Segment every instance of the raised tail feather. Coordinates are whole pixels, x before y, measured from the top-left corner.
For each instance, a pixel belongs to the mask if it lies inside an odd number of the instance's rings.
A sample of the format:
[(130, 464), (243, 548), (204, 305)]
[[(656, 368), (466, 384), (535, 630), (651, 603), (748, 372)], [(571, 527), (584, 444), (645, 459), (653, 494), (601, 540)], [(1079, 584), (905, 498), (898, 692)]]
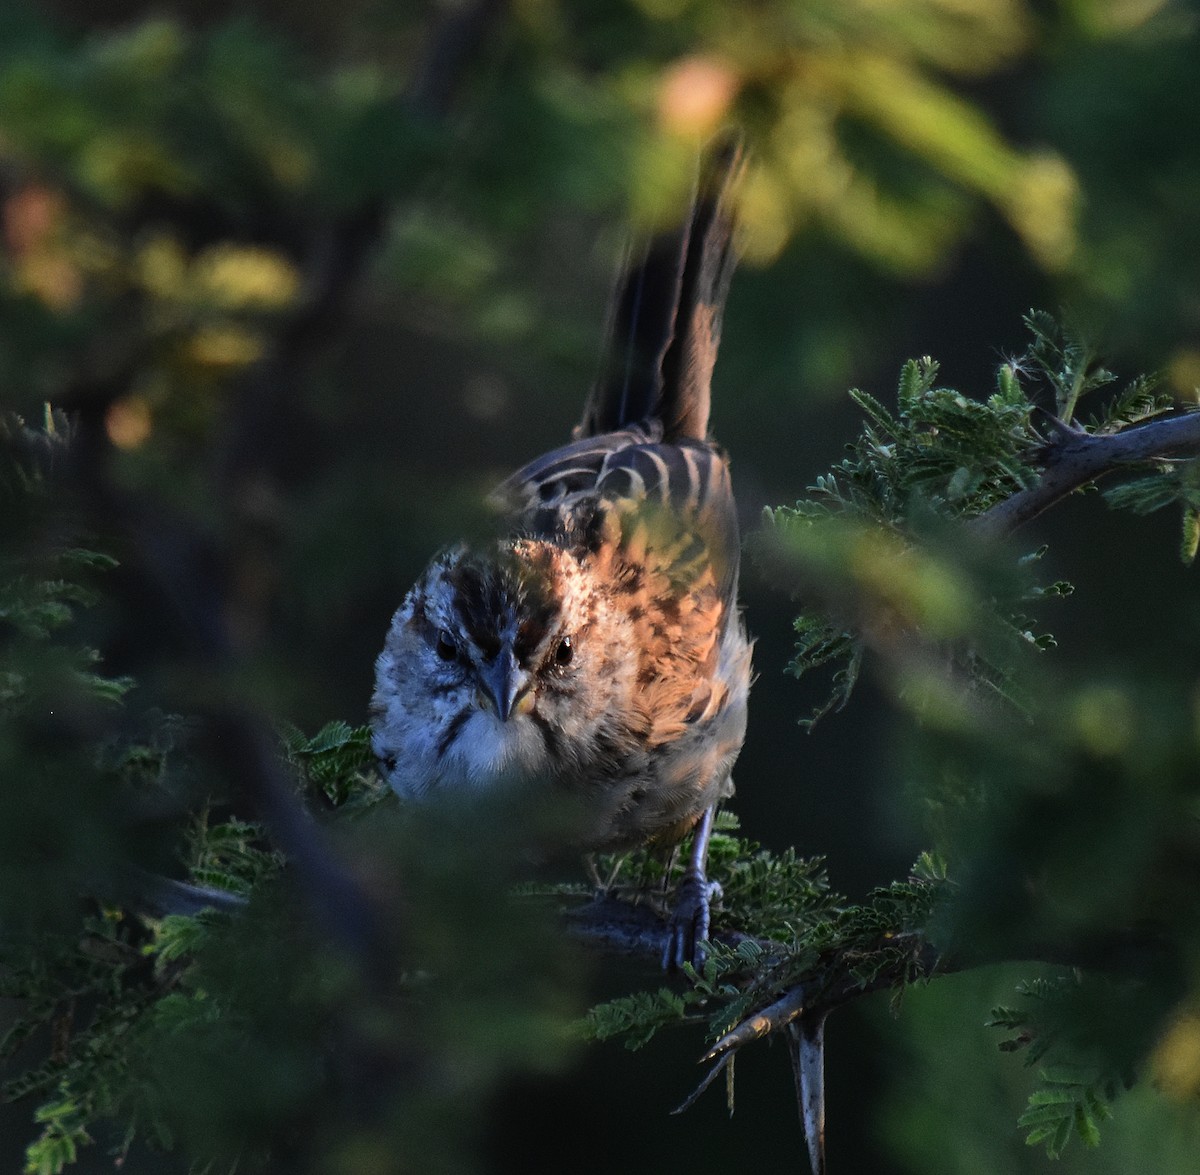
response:
[(575, 434), (582, 438), (653, 420), (662, 421), (664, 440), (707, 439), (712, 378), (719, 343), (722, 312), (734, 266), (732, 192), (743, 170), (741, 140), (731, 138), (717, 143), (702, 165), (688, 220), (678, 231), (652, 239), (640, 261), (624, 274), (614, 299), (604, 366)]

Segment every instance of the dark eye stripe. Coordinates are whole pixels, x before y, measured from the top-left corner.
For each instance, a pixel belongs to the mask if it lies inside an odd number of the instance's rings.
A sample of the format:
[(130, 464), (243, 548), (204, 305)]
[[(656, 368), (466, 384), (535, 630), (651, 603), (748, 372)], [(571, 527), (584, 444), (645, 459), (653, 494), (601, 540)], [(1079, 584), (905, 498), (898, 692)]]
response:
[(514, 644), (514, 653), (523, 664), (544, 638), (546, 630), (543, 625), (527, 618), (521, 621), (518, 627)]
[(439, 761), (444, 756), (456, 738), (459, 732), (472, 713), (469, 708), (464, 708), (453, 717), (438, 742), (436, 754)]
[(535, 709), (530, 712), (530, 717), (540, 732), (545, 743), (548, 755), (553, 760), (557, 760), (560, 754), (561, 746), (561, 740), (559, 734), (550, 721)]

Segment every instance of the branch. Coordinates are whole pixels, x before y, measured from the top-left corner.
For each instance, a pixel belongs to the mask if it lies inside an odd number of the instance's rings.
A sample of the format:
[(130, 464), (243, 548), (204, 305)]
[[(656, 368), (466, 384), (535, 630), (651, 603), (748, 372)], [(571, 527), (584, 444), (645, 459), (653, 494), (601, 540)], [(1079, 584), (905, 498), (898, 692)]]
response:
[(671, 933), (667, 921), (646, 904), (638, 904), (605, 894), (578, 908), (566, 910), (565, 917), (568, 932), (587, 947), (603, 954), (661, 960)]
[[(874, 944), (857, 940), (825, 950), (802, 977), (779, 990), (775, 1000), (749, 1016), (713, 1044), (700, 1060), (705, 1063), (785, 1028), (802, 1018), (815, 1021), (833, 1010), (868, 994), (1002, 963), (1037, 963), (1138, 978), (1151, 974), (1182, 976), (1175, 946), (1152, 926), (1113, 930), (1075, 941), (1013, 941), (978, 950), (961, 945), (945, 949), (932, 944), (921, 931), (908, 930), (879, 935)], [(645, 905), (609, 896), (566, 912), (567, 928), (574, 938), (597, 950), (641, 958), (657, 972), (662, 950), (670, 932), (667, 920)], [(730, 946), (749, 939), (763, 950), (758, 972), (782, 960), (779, 943), (730, 929), (716, 932), (712, 940)], [(882, 964), (864, 975), (866, 964), (877, 951)]]
[(1055, 435), (1044, 451), (1042, 474), (1037, 484), (1008, 497), (972, 521), (976, 533), (993, 536), (1006, 534), (1027, 523), (1077, 489), (1124, 466), (1159, 458), (1186, 457), (1200, 454), (1200, 411), (1191, 411), (1112, 434), (1090, 434), (1059, 421), (1055, 421)]

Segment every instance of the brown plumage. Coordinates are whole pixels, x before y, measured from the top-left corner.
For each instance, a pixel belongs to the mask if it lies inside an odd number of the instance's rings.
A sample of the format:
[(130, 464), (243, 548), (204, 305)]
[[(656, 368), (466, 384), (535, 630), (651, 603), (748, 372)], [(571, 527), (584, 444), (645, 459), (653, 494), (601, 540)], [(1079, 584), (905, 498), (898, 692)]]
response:
[(732, 791), (730, 772), (744, 737), (751, 651), (736, 605), (740, 539), (725, 456), (707, 438), (711, 378), (733, 258), (730, 194), (741, 166), (736, 146), (716, 152), (699, 185), (691, 216), (678, 233), (656, 240), (623, 280), (614, 303), (608, 362), (571, 443), (530, 462), (497, 489), (495, 499), (509, 517), (512, 536), (481, 552), (453, 550), (434, 560), (395, 615), (380, 657), (371, 709), (374, 748), (393, 787), (403, 796), (516, 784), (550, 787), (573, 797), (582, 812), (577, 844), (588, 851), (674, 843), (697, 827), (694, 849), (678, 904), (670, 961), (693, 957), (696, 941), (707, 935), (709, 889), (703, 875), (713, 808)]

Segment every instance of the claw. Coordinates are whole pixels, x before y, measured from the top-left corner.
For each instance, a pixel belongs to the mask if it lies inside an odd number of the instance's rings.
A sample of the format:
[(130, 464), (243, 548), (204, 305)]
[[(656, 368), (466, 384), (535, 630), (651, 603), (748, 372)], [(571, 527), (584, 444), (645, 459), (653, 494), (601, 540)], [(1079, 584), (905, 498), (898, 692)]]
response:
[(719, 883), (708, 881), (702, 874), (698, 876), (689, 872), (680, 882), (670, 925), (670, 932), (663, 954), (663, 968), (669, 971), (682, 969), (685, 963), (691, 963), (698, 971), (703, 968), (705, 955), (700, 944), (709, 938), (711, 905), (722, 895)]
[(708, 881), (705, 870), (708, 847), (715, 815), (715, 807), (709, 807), (696, 825), (688, 866), (678, 886), (673, 914), (663, 955), (663, 968), (668, 971), (679, 970), (688, 962), (699, 971), (704, 965), (704, 953), (699, 944), (709, 938), (711, 904), (720, 897), (722, 891), (718, 883)]

